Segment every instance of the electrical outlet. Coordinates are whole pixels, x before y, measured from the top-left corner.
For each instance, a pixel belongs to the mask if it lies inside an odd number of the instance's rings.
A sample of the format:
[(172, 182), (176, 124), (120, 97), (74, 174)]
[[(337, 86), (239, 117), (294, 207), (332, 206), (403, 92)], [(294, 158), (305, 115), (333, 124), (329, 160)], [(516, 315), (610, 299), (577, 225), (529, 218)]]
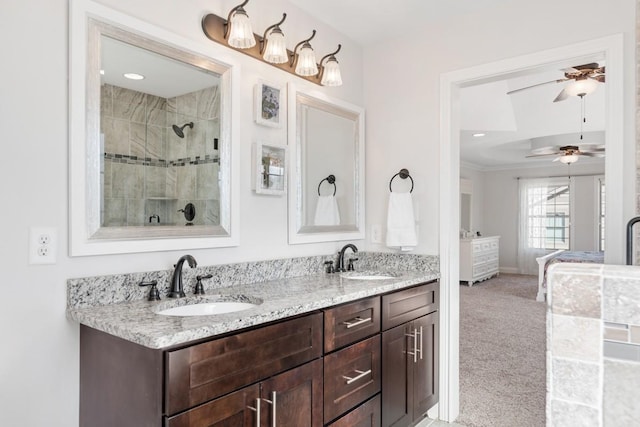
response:
[(374, 243), (378, 243), (378, 244), (382, 243), (382, 239), (381, 234), (382, 234), (381, 227), (379, 224), (375, 224), (371, 226), (371, 242)]
[(57, 246), (57, 229), (53, 227), (31, 227), (29, 237), (29, 264), (56, 264)]

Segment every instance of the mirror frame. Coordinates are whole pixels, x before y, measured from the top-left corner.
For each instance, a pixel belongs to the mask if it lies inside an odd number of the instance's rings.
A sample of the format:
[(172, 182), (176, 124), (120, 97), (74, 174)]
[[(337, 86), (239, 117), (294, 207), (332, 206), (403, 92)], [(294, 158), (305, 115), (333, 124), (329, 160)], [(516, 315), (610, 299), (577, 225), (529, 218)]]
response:
[[(238, 246), (239, 242), (239, 159), (240, 151), (239, 126), (233, 118), (239, 117), (239, 67), (224, 53), (216, 54), (216, 60), (210, 57), (211, 46), (190, 40), (89, 0), (72, 0), (70, 4), (69, 63), (69, 256), (78, 256)], [(173, 227), (101, 227), (100, 220), (101, 185), (100, 180), (100, 73), (100, 38), (102, 34), (219, 74), (222, 88), (221, 104), (220, 165), (220, 226), (197, 226), (177, 229)]]
[[(290, 161), (288, 217), (288, 244), (300, 244), (364, 239), (365, 234), (365, 112), (363, 108), (329, 96), (317, 90), (309, 89), (305, 86), (298, 88), (292, 83), (288, 83), (288, 141), (290, 156)], [(354, 183), (354, 199), (355, 225), (333, 226), (314, 226), (304, 225), (304, 202), (303, 191), (304, 183), (302, 167), (303, 162), (300, 135), (301, 120), (297, 117), (299, 95), (307, 99), (310, 105), (314, 105), (328, 112), (343, 116), (355, 116), (356, 133), (354, 142), (355, 154)]]

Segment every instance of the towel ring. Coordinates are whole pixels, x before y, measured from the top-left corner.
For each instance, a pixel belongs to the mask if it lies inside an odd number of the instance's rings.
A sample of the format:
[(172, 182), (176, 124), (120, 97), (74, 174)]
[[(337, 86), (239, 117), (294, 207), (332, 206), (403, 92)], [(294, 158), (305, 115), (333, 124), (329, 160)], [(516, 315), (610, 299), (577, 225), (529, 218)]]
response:
[(337, 188), (336, 184), (335, 183), (335, 176), (332, 174), (321, 180), (318, 186), (318, 194), (320, 197), (320, 188), (323, 182), (326, 181), (330, 184), (332, 184), (334, 185), (334, 189), (333, 196), (335, 196)]
[(398, 176), (402, 179), (410, 178), (411, 182), (411, 188), (409, 192), (412, 193), (412, 192), (414, 188), (414, 181), (409, 172), (407, 169), (403, 168), (397, 173), (392, 177), (389, 183), (389, 188), (390, 192), (393, 192), (392, 187), (392, 183), (394, 179)]

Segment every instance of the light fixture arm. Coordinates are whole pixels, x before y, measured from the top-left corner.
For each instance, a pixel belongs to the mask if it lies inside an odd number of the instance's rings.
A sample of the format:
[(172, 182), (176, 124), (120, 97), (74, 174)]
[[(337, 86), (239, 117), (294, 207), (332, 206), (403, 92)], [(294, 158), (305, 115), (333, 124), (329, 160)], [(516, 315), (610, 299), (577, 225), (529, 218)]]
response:
[(336, 55), (341, 49), (341, 44), (338, 44), (338, 47), (336, 51), (328, 54), (323, 57), (322, 58), (320, 61), (320, 66), (322, 67), (325, 60), (331, 57)]
[(229, 29), (229, 23), (231, 19), (231, 18), (235, 12), (241, 9), (242, 9), (244, 13), (243, 7), (249, 2), (249, 0), (245, 0), (244, 2), (238, 5), (231, 9), (228, 15), (227, 20), (224, 24), (224, 39), (226, 39), (228, 35)]
[(281, 20), (277, 23), (270, 26), (265, 30), (261, 41), (260, 54), (263, 54), (266, 46), (267, 36), (269, 32), (277, 27), (279, 27), (285, 20), (288, 14), (284, 13), (283, 12), (283, 16)]
[(314, 38), (316, 34), (315, 28), (312, 32), (312, 33), (311, 37), (298, 43), (293, 50), (291, 59), (290, 64), (291, 67), (293, 67), (295, 63), (297, 56), (297, 51), (300, 46), (310, 41)]

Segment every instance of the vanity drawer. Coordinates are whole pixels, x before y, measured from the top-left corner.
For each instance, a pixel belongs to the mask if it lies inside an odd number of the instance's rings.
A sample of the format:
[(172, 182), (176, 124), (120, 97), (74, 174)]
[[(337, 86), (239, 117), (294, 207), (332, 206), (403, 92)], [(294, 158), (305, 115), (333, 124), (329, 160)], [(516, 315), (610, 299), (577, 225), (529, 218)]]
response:
[(386, 330), (406, 322), (430, 313), (438, 309), (438, 289), (437, 282), (434, 281), (423, 285), (400, 291), (395, 292), (382, 296), (382, 329)]
[(323, 313), (315, 313), (307, 316), (286, 321), (166, 353), (165, 400), (165, 408), (167, 415), (171, 415), (225, 394), (321, 356), (322, 352)]
[(325, 352), (329, 352), (353, 343), (368, 336), (372, 335), (380, 331), (380, 297), (372, 297), (366, 299), (343, 305), (325, 310), (324, 343)]
[(381, 383), (380, 334), (324, 357), (324, 419), (328, 422), (379, 392)]
[(381, 423), (381, 408), (380, 395), (378, 395), (358, 407), (331, 424), (327, 427), (380, 427)]

